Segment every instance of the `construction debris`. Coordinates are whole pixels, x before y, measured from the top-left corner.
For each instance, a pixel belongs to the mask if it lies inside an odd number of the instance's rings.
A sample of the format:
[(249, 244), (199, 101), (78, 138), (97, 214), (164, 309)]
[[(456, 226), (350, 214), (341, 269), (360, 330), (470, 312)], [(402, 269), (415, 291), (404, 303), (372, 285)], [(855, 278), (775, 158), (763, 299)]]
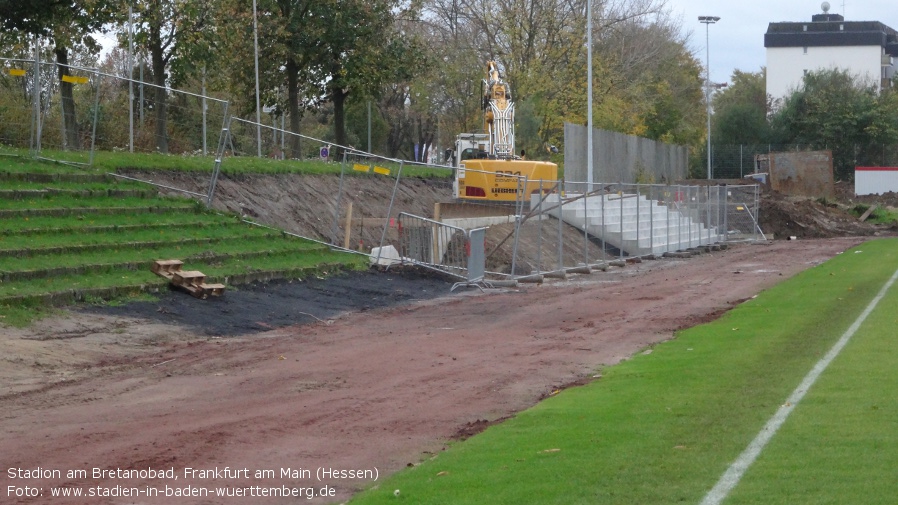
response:
[(196, 298), (205, 299), (210, 295), (215, 296), (221, 296), (224, 292), (225, 288), (225, 284), (209, 284), (205, 283), (205, 275), (199, 271), (194, 271), (182, 270), (183, 262), (175, 259), (169, 260), (157, 260), (153, 262), (151, 269), (153, 273), (169, 280), (171, 284), (186, 291)]

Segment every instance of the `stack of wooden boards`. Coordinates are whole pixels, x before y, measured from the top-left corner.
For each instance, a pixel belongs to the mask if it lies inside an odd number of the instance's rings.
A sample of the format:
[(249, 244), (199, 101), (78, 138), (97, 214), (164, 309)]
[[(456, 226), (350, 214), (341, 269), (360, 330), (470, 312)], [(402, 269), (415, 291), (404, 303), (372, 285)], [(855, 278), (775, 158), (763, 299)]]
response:
[(171, 260), (158, 260), (154, 261), (151, 268), (152, 272), (162, 277), (169, 279), (171, 284), (188, 292), (196, 298), (206, 299), (209, 295), (216, 296), (221, 296), (224, 292), (225, 288), (225, 284), (209, 284), (205, 283), (205, 275), (199, 271), (182, 270), (183, 262), (179, 260), (173, 259)]

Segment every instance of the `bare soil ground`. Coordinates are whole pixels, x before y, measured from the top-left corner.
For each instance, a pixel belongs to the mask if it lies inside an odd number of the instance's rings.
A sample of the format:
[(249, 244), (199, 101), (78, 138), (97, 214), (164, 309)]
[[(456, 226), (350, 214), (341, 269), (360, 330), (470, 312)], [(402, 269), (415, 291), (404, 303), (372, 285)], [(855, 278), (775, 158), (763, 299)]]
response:
[[(856, 237), (787, 241), (741, 246), (688, 259), (649, 261), (563, 281), (484, 293), (474, 290), (450, 295), (443, 280), (410, 278), (393, 272), (321, 283), (281, 283), (245, 288), (226, 295), (232, 301), (213, 305), (178, 293), (143, 306), (64, 314), (22, 330), (2, 329), (0, 343), (5, 351), (0, 362), (0, 424), (1, 494), (11, 485), (41, 487), (42, 498), (3, 496), (2, 503), (294, 503), (296, 498), (137, 497), (49, 498), (50, 487), (170, 487), (332, 486), (336, 496), (313, 499), (311, 503), (340, 502), (373, 482), (369, 479), (314, 479), (317, 468), (377, 469), (380, 478), (441, 451), (454, 437), (467, 435), (530, 406), (558, 388), (591, 380), (604, 366), (616, 363), (653, 344), (672, 338), (675, 330), (707, 321), (751, 296), (864, 240)], [(180, 479), (92, 477), (92, 469), (175, 469)], [(183, 468), (248, 468), (251, 474), (185, 478)], [(60, 478), (11, 479), (5, 469), (62, 470)], [(340, 314), (319, 312), (321, 300), (355, 299)], [(281, 477), (280, 468), (310, 469), (313, 476)], [(275, 479), (255, 478), (253, 469), (275, 469)], [(66, 477), (66, 470), (88, 469), (88, 477)], [(381, 308), (383, 300), (404, 302)], [(238, 310), (243, 318), (224, 320)]]

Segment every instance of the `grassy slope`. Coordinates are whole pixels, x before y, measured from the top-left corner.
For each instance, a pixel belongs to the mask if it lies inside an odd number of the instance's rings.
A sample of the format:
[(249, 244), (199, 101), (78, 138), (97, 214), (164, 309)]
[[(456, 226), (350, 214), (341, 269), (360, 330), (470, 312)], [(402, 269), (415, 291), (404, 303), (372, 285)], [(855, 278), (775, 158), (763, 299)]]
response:
[[(603, 372), (604, 377), (586, 386), (570, 389), (416, 467), (395, 476), (354, 500), (356, 504), (397, 503), (392, 490), (401, 489), (400, 501), (422, 504), (453, 503), (627, 504), (698, 503), (822, 355), (834, 344), (898, 266), (898, 240), (871, 241), (821, 266), (817, 266), (739, 306), (715, 322), (681, 332), (675, 339)], [(880, 489), (892, 485), (896, 442), (894, 394), (877, 385), (898, 380), (876, 334), (894, 328), (894, 316), (885, 302), (873, 318), (883, 327), (865, 327), (788, 424), (759, 465), (737, 493), (738, 503), (852, 503), (868, 489), (869, 476), (881, 478)], [(803, 468), (817, 476), (812, 484), (782, 478), (780, 472)], [(818, 469), (820, 437), (825, 434), (831, 450), (827, 466)], [(839, 395), (856, 397), (852, 404), (829, 405), (842, 402)], [(803, 498), (813, 489), (820, 500)], [(880, 503), (889, 494), (863, 503)], [(859, 470), (843, 474), (850, 463)], [(816, 426), (827, 425), (821, 434)]]
[[(119, 167), (132, 166), (185, 170), (211, 170), (210, 160), (174, 156), (97, 153), (97, 167), (84, 168), (14, 157), (0, 157), (0, 211), (5, 212), (0, 223), (0, 322), (20, 326), (48, 312), (48, 305), (64, 299), (56, 294), (87, 290), (97, 294), (107, 288), (135, 287), (134, 293), (162, 286), (167, 282), (149, 272), (151, 260), (176, 257), (187, 261), (186, 268), (202, 270), (212, 282), (268, 272), (275, 276), (295, 277), (319, 266), (328, 270), (338, 263), (347, 268), (361, 268), (366, 262), (358, 256), (329, 251), (326, 246), (288, 236), (269, 229), (250, 226), (233, 217), (206, 211), (202, 203), (181, 198), (160, 198), (149, 192), (142, 196), (109, 196), (104, 189), (153, 189), (149, 186), (102, 175)], [(242, 159), (233, 164), (238, 171), (333, 173), (340, 166), (316, 161), (265, 168), (272, 160)], [(114, 213), (94, 213), (93, 209), (114, 208)], [(54, 209), (54, 215), (40, 215), (34, 211)], [(72, 212), (56, 213), (55, 209), (78, 209)], [(40, 193), (32, 191), (44, 189), (57, 191)]]

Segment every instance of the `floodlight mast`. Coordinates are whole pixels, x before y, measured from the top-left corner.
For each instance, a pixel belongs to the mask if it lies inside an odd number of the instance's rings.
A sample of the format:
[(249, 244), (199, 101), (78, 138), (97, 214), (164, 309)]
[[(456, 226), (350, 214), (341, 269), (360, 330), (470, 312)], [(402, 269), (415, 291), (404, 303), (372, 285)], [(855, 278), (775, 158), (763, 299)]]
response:
[(707, 176), (708, 180), (712, 180), (711, 155), (711, 115), (710, 92), (710, 75), (709, 42), (709, 25), (715, 23), (721, 19), (717, 16), (699, 16), (698, 21), (706, 25), (706, 68), (705, 91), (707, 118)]

